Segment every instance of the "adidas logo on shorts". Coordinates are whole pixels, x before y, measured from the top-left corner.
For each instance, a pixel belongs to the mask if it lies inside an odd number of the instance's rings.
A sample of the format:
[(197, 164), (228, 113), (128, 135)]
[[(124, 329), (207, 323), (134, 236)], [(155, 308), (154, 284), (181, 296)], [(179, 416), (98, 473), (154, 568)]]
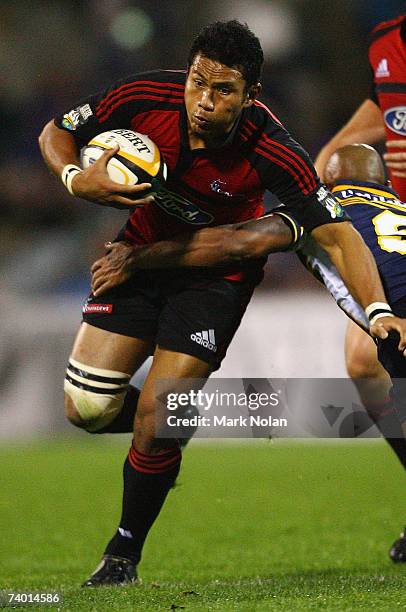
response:
[(204, 331), (192, 333), (190, 337), (193, 341), (199, 344), (205, 348), (214, 352), (217, 352), (217, 347), (215, 343), (215, 338), (214, 329), (209, 329), (208, 331)]

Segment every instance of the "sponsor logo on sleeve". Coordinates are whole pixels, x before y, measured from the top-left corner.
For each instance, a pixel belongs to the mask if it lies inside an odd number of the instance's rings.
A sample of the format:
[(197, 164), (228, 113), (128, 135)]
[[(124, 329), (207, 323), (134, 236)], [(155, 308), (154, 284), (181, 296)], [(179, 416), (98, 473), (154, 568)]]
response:
[(63, 116), (62, 122), (62, 126), (72, 131), (76, 130), (78, 126), (86, 123), (93, 113), (89, 104), (84, 105), (70, 111)]
[(399, 135), (406, 136), (406, 106), (397, 106), (386, 110), (384, 113), (384, 120), (387, 127), (392, 131)]
[(326, 208), (332, 218), (342, 217), (344, 214), (344, 210), (337, 200), (334, 197), (326, 188), (322, 186), (317, 192), (317, 197), (318, 201), (322, 206)]

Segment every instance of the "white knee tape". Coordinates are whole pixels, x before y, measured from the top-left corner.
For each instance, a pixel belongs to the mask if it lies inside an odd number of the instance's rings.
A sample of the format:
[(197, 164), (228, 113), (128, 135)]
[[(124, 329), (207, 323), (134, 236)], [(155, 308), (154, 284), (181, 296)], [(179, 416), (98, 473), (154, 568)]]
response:
[(120, 372), (91, 367), (70, 358), (65, 377), (64, 390), (73, 402), (78, 413), (85, 422), (87, 431), (97, 431), (112, 422), (121, 409), (131, 376)]

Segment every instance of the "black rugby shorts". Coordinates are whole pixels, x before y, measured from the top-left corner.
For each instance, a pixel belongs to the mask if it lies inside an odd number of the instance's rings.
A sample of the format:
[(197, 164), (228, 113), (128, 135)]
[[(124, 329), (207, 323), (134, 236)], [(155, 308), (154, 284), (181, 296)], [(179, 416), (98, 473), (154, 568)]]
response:
[[(377, 339), (378, 349), (378, 359), (390, 375), (393, 385), (392, 394), (395, 408), (401, 423), (406, 422), (406, 359), (398, 349), (399, 339), (398, 333), (390, 331), (388, 338), (384, 340)], [(396, 316), (406, 319), (406, 297), (402, 300), (391, 304), (392, 309)]]
[(240, 323), (255, 287), (261, 279), (262, 274), (254, 280), (237, 282), (218, 277), (208, 277), (194, 272), (175, 274), (171, 271), (145, 271), (139, 270), (130, 281), (96, 298), (91, 293), (83, 307), (83, 321), (96, 327), (116, 333), (142, 339), (151, 339), (162, 348), (194, 356), (212, 365), (214, 370), (218, 368)]

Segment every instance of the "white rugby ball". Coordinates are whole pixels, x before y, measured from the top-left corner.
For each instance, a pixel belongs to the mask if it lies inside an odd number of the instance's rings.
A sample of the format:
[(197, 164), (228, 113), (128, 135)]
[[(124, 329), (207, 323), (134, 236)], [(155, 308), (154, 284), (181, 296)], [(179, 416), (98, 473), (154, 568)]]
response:
[(106, 149), (110, 149), (119, 144), (120, 150), (109, 161), (107, 167), (108, 174), (112, 181), (124, 185), (134, 185), (138, 183), (151, 183), (153, 192), (158, 191), (166, 181), (167, 175), (167, 167), (157, 145), (146, 135), (126, 129), (116, 129), (99, 134), (92, 138), (86, 146), (81, 149), (81, 165), (85, 170), (98, 159)]

